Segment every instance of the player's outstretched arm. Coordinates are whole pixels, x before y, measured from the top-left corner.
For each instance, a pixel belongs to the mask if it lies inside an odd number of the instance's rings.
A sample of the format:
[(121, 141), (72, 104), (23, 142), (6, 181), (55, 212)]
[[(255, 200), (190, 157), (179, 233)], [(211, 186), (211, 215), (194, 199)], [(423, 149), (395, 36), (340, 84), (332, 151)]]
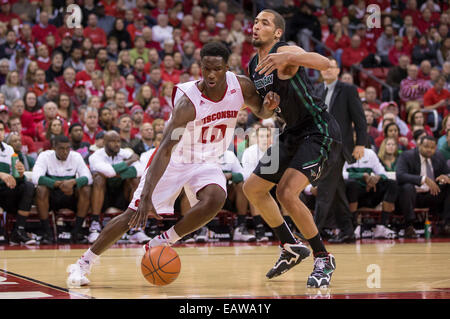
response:
[(172, 115), (164, 131), (162, 140), (158, 149), (147, 171), (145, 178), (145, 182), (137, 212), (132, 218), (129, 223), (129, 228), (138, 227), (145, 227), (146, 222), (148, 217), (162, 219), (156, 212), (152, 203), (152, 195), (155, 188), (165, 171), (169, 163), (172, 151), (183, 135), (184, 130), (188, 122), (195, 120), (196, 113), (195, 108), (191, 101), (184, 95), (176, 104), (172, 112)]
[[(255, 70), (261, 74), (268, 75), (276, 69), (278, 69), (279, 73), (288, 74), (295, 74), (298, 67), (302, 67), (311, 68), (319, 70), (327, 70), (330, 66), (330, 60), (326, 57), (314, 52), (308, 52), (297, 46), (294, 45), (290, 46), (282, 46), (277, 49), (277, 53), (268, 54), (265, 58), (260, 61)], [(292, 71), (293, 67), (296, 70)]]
[(245, 106), (249, 107), (254, 114), (260, 118), (264, 119), (269, 118), (273, 116), (274, 110), (279, 104), (279, 96), (275, 93), (269, 92), (263, 100), (256, 90), (254, 83), (247, 77), (238, 75), (237, 77), (241, 87), (244, 99)]

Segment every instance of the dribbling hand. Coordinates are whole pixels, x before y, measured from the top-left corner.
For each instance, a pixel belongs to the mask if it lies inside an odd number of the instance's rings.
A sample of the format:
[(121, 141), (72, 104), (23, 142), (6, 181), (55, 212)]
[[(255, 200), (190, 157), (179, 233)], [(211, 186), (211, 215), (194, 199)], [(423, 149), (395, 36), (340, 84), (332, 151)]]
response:
[(149, 199), (145, 198), (141, 198), (139, 205), (137, 210), (133, 216), (130, 220), (128, 225), (130, 229), (135, 228), (145, 228), (147, 221), (148, 217), (153, 218), (160, 220), (163, 218), (159, 215), (158, 215), (153, 205), (151, 198)]

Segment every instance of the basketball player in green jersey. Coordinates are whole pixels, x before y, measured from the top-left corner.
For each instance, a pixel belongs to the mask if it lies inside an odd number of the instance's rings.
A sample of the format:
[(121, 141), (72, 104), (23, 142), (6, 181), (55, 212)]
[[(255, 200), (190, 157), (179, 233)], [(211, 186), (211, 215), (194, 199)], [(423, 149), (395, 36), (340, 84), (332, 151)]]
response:
[[(252, 174), (244, 185), (244, 191), (250, 201), (258, 210), (281, 242), (281, 254), (275, 265), (265, 276), (272, 278), (280, 275), (293, 267), (309, 255), (309, 249), (295, 239), (286, 224), (270, 191), (277, 184), (276, 195), (279, 202), (289, 214), (303, 235), (308, 241), (314, 253), (314, 269), (307, 281), (307, 287), (328, 287), (333, 272), (336, 266), (334, 256), (327, 252), (310, 212), (298, 196), (308, 184), (315, 185), (321, 177), (326, 176), (333, 167), (341, 148), (340, 130), (337, 122), (326, 110), (326, 106), (323, 100), (314, 94), (314, 89), (303, 67), (325, 70), (330, 67), (329, 59), (318, 54), (307, 52), (297, 46), (292, 46), (280, 40), (285, 32), (285, 20), (274, 10), (262, 10), (255, 19), (253, 29), (253, 45), (257, 48), (257, 53), (250, 62), (249, 67), (250, 78), (254, 82), (258, 92), (263, 98), (271, 90), (280, 96), (279, 106), (275, 111), (286, 123), (277, 143), (273, 144), (267, 151)], [(278, 169), (270, 171), (273, 166), (278, 164)]]

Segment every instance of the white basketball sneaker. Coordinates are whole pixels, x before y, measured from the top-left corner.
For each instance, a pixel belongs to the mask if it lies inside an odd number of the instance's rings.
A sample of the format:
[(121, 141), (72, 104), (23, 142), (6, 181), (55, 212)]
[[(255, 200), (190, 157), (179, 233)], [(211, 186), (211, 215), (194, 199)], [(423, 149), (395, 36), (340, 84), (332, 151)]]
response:
[(147, 242), (151, 240), (151, 238), (146, 235), (143, 230), (139, 230), (137, 231), (136, 231), (131, 234), (130, 235), (128, 239), (130, 243), (137, 243), (142, 244)]
[(397, 238), (397, 236), (396, 232), (383, 225), (376, 225), (376, 227), (374, 231), (374, 238), (385, 239), (393, 239)]
[(88, 238), (89, 243), (91, 244), (95, 242), (99, 236), (102, 229), (100, 223), (96, 221), (92, 221), (91, 225), (89, 229), (89, 233)]
[(72, 264), (68, 266), (66, 271), (70, 274), (69, 275), (67, 279), (67, 286), (70, 287), (78, 287), (87, 285), (90, 283), (89, 278), (85, 277), (91, 273), (91, 265), (87, 264), (87, 263), (80, 259), (74, 264)]

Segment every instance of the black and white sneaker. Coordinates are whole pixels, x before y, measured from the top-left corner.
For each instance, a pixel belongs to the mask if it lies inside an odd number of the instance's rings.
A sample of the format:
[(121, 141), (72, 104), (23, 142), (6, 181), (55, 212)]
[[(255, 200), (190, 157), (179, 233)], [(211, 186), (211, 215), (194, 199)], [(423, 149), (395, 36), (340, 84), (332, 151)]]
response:
[(256, 240), (256, 236), (250, 233), (245, 225), (241, 225), (235, 229), (233, 235), (233, 241), (251, 242)]
[(262, 224), (255, 226), (255, 235), (257, 242), (265, 242), (269, 240), (269, 239), (265, 234), (265, 228), (263, 224)]
[(208, 242), (209, 238), (209, 231), (207, 227), (205, 226), (201, 228), (197, 231), (197, 232), (195, 236), (195, 241), (198, 243), (204, 243)]
[(36, 240), (32, 238), (29, 237), (26, 232), (23, 228), (18, 227), (12, 231), (10, 238), (10, 244), (13, 245), (21, 245), (19, 244), (31, 245), (36, 244)]
[(195, 232), (188, 234), (187, 235), (183, 237), (182, 242), (185, 243), (195, 243), (196, 239), (195, 241)]
[(307, 246), (302, 243), (298, 241), (296, 244), (290, 244), (286, 243), (281, 249), (280, 257), (274, 266), (265, 276), (270, 279), (278, 276), (284, 273), (299, 263), (310, 255), (310, 251)]
[(314, 261), (314, 270), (308, 278), (307, 284), (307, 288), (327, 288), (330, 283), (332, 274), (336, 268), (336, 264), (334, 256), (328, 252), (328, 256), (324, 257), (316, 257)]

